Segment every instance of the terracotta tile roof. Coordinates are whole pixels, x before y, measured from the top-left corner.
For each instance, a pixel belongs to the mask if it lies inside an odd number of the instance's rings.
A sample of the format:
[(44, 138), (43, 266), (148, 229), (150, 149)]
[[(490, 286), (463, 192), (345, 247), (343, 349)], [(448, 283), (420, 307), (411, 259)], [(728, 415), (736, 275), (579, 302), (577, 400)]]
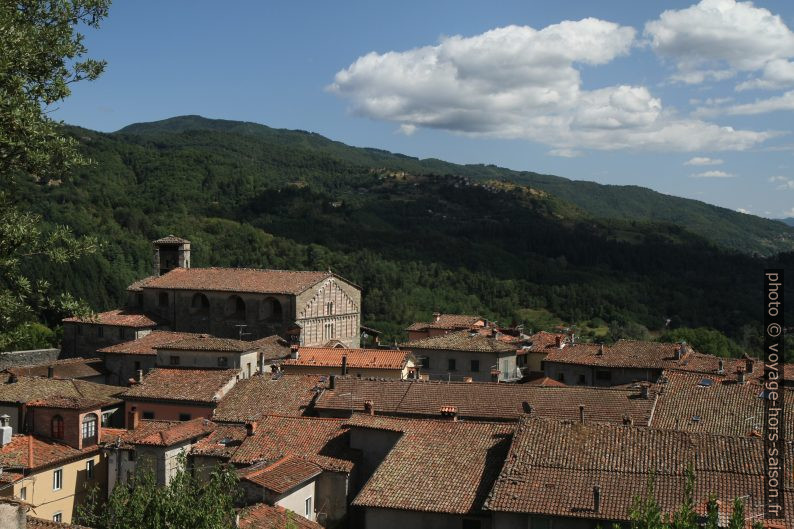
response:
[[(68, 445), (43, 437), (35, 435), (13, 435), (11, 442), (0, 448), (0, 467), (15, 469), (33, 470), (71, 461), (99, 451), (99, 445), (93, 445), (79, 450)], [(33, 456), (33, 462), (31, 463), (29, 455), (32, 450)]]
[(125, 309), (117, 309), (97, 314), (84, 318), (74, 317), (63, 318), (62, 322), (78, 322), (90, 324), (98, 324), (111, 326), (115, 326), (139, 328), (153, 328), (162, 323), (161, 321), (157, 320), (152, 317), (145, 314)]
[(187, 333), (155, 330), (150, 333), (138, 339), (125, 342), (97, 350), (98, 352), (108, 354), (122, 354), (139, 355), (156, 356), (157, 352), (157, 348), (167, 343), (189, 337), (194, 333)]
[(80, 525), (57, 522), (34, 517), (28, 514), (26, 520), (26, 528), (29, 529), (91, 529), (87, 527)]
[(57, 360), (52, 362), (10, 367), (3, 371), (15, 374), (18, 376), (37, 376), (46, 377), (48, 374), (49, 367), (53, 367), (53, 378), (62, 379), (85, 378), (100, 376), (104, 375), (105, 371), (102, 359), (98, 358), (70, 358)]
[(566, 344), (562, 349), (552, 348), (545, 358), (545, 362), (550, 362), (603, 367), (649, 369), (665, 369), (685, 366), (692, 360), (688, 358), (694, 354), (691, 347), (686, 346), (687, 352), (680, 360), (676, 360), (675, 355), (681, 344), (643, 341), (620, 340), (613, 345), (604, 345), (589, 343)]
[(411, 351), (407, 350), (379, 349), (352, 349), (309, 347), (300, 347), (298, 359), (287, 359), (281, 362), (281, 366), (328, 367), (341, 367), (343, 356), (347, 358), (347, 368), (366, 369), (390, 369), (401, 370), (412, 357)]
[(528, 344), (520, 349), (518, 354), (525, 354), (528, 352), (547, 353), (559, 348), (556, 345), (556, 341), (559, 336), (561, 343), (565, 343), (567, 339), (565, 335), (561, 333), (553, 333), (545, 331), (540, 331), (540, 332), (530, 335), (528, 339)]
[(431, 381), (388, 381), (357, 379), (353, 377), (336, 377), (334, 390), (325, 389), (317, 399), (313, 408), (319, 411), (349, 412), (351, 408), (355, 411), (363, 411), (365, 401), (372, 401), (376, 414), (422, 417), (438, 417), (442, 405), (456, 406), (460, 418), (488, 420), (517, 421), (529, 405), (533, 407), (532, 413), (542, 417), (579, 420), (579, 404), (585, 404), (586, 420), (623, 424), (624, 416), (630, 417), (636, 425), (648, 425), (655, 401), (655, 393), (651, 389), (648, 399), (640, 398), (638, 389), (620, 389), (577, 386), (563, 387), (545, 387), (522, 384), (445, 382)]
[(323, 529), (322, 526), (303, 517), (287, 510), (279, 506), (270, 506), (266, 504), (258, 504), (240, 510), (239, 529), (283, 529), (291, 525), (295, 529)]
[(104, 401), (106, 405), (115, 404), (120, 402), (119, 396), (124, 394), (128, 390), (117, 386), (112, 386), (75, 379), (71, 380), (65, 380), (36, 377), (18, 376), (15, 382), (11, 382), (13, 375), (4, 372), (0, 377), (0, 402), (15, 403), (25, 403), (54, 396), (96, 398)]
[(144, 445), (155, 446), (171, 446), (192, 439), (197, 439), (205, 436), (216, 430), (216, 424), (206, 419), (199, 418), (186, 421), (171, 421), (141, 420), (136, 430), (116, 429), (105, 429), (103, 437), (111, 444), (118, 442), (126, 446)]
[[(699, 373), (668, 371), (663, 378), (666, 382), (659, 385), (661, 390), (651, 424), (655, 428), (736, 436), (748, 436), (754, 430), (761, 432), (763, 421), (765, 399), (760, 397), (764, 387), (757, 381), (753, 380), (745, 384), (739, 384), (729, 376), (704, 375)], [(788, 413), (786, 417), (786, 432), (794, 431), (794, 414)], [(794, 388), (785, 388), (785, 402), (794, 402)]]
[(154, 241), (153, 240), (153, 244), (177, 244), (190, 243), (190, 241), (186, 239), (175, 236), (172, 234), (170, 234)]
[(271, 361), (284, 359), (290, 355), (290, 347), (288, 341), (277, 335), (273, 335), (251, 342), (255, 344), (264, 355), (265, 361)]
[(308, 460), (294, 455), (288, 454), (274, 463), (263, 465), (258, 465), (242, 472), (242, 478), (278, 494), (283, 494), (317, 476), (322, 473), (322, 468)]
[(353, 501), (356, 506), (458, 514), (475, 513), (480, 511), (486, 496), (498, 474), (508, 450), (515, 424), (404, 419), (355, 415), (349, 422), (351, 428), (371, 428), (402, 432), (401, 436)]
[(566, 384), (548, 377), (538, 377), (540, 378), (533, 379), (526, 382), (525, 385), (533, 386), (550, 387), (565, 387)]
[(206, 403), (215, 403), (223, 397), (223, 389), (239, 375), (240, 369), (217, 370), (200, 369), (155, 368), (146, 375), (142, 383), (132, 386), (124, 396), (125, 400), (148, 399), (156, 399), (168, 401), (188, 401)]
[(143, 287), (147, 285), (150, 281), (154, 279), (159, 276), (151, 275), (136, 281), (132, 283), (127, 287), (127, 291), (132, 292), (143, 292)]
[(4, 469), (0, 476), (0, 483), (8, 484), (18, 481), (24, 477), (24, 474), (20, 472), (16, 472), (10, 471)]
[[(624, 427), (524, 418), (519, 425), (500, 475), (488, 497), (485, 508), (496, 511), (620, 521), (627, 521), (633, 497), (644, 491), (649, 477), (654, 474), (656, 496), (664, 511), (676, 510), (683, 500), (686, 468), (692, 464), (696, 474), (696, 501), (706, 500), (711, 492), (724, 500), (752, 493), (748, 514), (757, 513), (763, 500), (761, 475), (763, 471), (763, 446), (760, 440), (752, 438), (737, 438), (631, 427)], [(601, 487), (600, 510), (595, 512), (593, 486)]]
[(236, 352), (248, 352), (256, 349), (258, 347), (253, 342), (227, 338), (214, 337), (207, 334), (195, 334), (184, 338), (162, 344), (158, 347), (159, 349), (188, 351), (192, 350), (209, 351)]
[(426, 350), (447, 350), (481, 352), (511, 352), (515, 351), (520, 347), (515, 343), (510, 343), (479, 332), (459, 331), (443, 335), (425, 338), (408, 342), (403, 344), (406, 348)]
[(441, 329), (445, 330), (462, 329), (468, 329), (484, 319), (480, 316), (451, 314), (439, 314), (437, 319), (433, 318), (430, 322), (416, 322), (410, 325), (406, 330), (413, 330), (418, 331), (426, 329)]
[(74, 409), (78, 410), (93, 409), (98, 409), (107, 404), (105, 399), (101, 399), (89, 397), (67, 396), (56, 396), (47, 397), (26, 403), (28, 407), (54, 408), (61, 409)]
[(341, 419), (325, 419), (306, 417), (287, 417), (271, 415), (264, 417), (257, 423), (253, 436), (245, 436), (245, 427), (241, 425), (220, 425), (211, 435), (200, 441), (193, 448), (193, 454), (216, 457), (229, 460), (232, 464), (247, 465), (262, 462), (274, 462), (289, 454), (305, 458), (326, 470), (350, 472), (357, 456), (356, 452), (350, 449), (346, 430)]
[(255, 375), (247, 379), (241, 380), (220, 400), (213, 417), (215, 421), (232, 422), (246, 422), (260, 419), (267, 414), (273, 415), (300, 416), (310, 407), (317, 393), (315, 389), (324, 381), (325, 377), (318, 375), (297, 375), (285, 374), (275, 378), (269, 373)]
[(335, 276), (331, 272), (315, 271), (293, 271), (238, 268), (176, 268), (161, 276), (154, 278), (146, 283), (142, 288), (219, 291), (284, 294), (298, 294), (323, 280)]

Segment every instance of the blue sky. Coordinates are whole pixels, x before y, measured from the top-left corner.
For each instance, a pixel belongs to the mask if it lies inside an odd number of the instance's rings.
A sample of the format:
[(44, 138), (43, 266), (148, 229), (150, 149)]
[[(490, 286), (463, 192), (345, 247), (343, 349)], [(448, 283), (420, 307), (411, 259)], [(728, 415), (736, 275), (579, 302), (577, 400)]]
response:
[(767, 217), (794, 216), (794, 3), (778, 1), (624, 2), (457, 1), (413, 2), (237, 2), (177, 1), (161, 2), (117, 0), (100, 30), (86, 33), (91, 56), (108, 60), (107, 70), (97, 82), (75, 84), (73, 93), (52, 115), (59, 120), (101, 131), (113, 131), (131, 123), (189, 114), (256, 122), (275, 127), (310, 130), (352, 145), (376, 147), (419, 157), (433, 157), (461, 163), (488, 163), (610, 184), (634, 184)]

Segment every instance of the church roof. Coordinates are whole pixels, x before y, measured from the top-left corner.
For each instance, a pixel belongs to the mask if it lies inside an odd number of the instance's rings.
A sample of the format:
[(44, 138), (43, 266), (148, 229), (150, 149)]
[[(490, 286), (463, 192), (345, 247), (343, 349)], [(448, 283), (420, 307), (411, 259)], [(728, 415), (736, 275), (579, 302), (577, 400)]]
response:
[(298, 294), (323, 280), (335, 275), (329, 271), (297, 271), (239, 268), (176, 268), (161, 276), (151, 279), (142, 288), (189, 290), (220, 291), (271, 294)]

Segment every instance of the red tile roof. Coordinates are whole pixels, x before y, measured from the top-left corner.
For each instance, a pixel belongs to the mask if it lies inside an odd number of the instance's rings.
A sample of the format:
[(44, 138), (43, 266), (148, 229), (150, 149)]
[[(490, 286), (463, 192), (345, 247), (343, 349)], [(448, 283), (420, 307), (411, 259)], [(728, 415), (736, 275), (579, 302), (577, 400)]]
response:
[(29, 529), (91, 529), (87, 527), (80, 525), (57, 522), (34, 517), (28, 514), (26, 520), (26, 528)]
[(205, 403), (214, 403), (221, 399), (224, 394), (224, 390), (229, 384), (234, 382), (240, 371), (239, 369), (218, 370), (204, 369), (155, 368), (146, 375), (142, 383), (132, 386), (124, 396), (125, 400), (150, 399), (156, 399), (168, 401), (187, 401)]
[(533, 379), (526, 382), (525, 385), (533, 386), (550, 387), (565, 387), (566, 384), (548, 377), (541, 377), (539, 378)]
[(257, 423), (254, 434), (250, 436), (245, 436), (245, 427), (241, 425), (220, 425), (211, 435), (200, 441), (193, 448), (193, 454), (222, 458), (234, 464), (248, 465), (260, 462), (274, 462), (289, 454), (305, 458), (326, 470), (350, 472), (357, 456), (355, 452), (350, 450), (346, 430), (341, 419), (324, 419), (308, 417), (265, 416)]
[(258, 465), (254, 468), (246, 469), (242, 474), (242, 478), (277, 494), (283, 494), (317, 476), (322, 473), (322, 468), (308, 460), (294, 455), (288, 454), (274, 463), (263, 465)]
[(446, 334), (408, 342), (402, 345), (409, 349), (424, 350), (446, 350), (480, 352), (496, 352), (507, 353), (516, 351), (520, 346), (514, 338), (502, 334), (501, 338), (479, 332), (457, 331)]
[(149, 280), (142, 288), (242, 292), (254, 293), (297, 294), (326, 279), (334, 276), (332, 272), (314, 271), (293, 271), (238, 268), (176, 268), (161, 276)]
[(116, 429), (105, 429), (104, 437), (109, 443), (114, 444), (118, 441), (124, 445), (172, 446), (188, 440), (201, 438), (216, 430), (216, 424), (206, 419), (198, 418), (187, 421), (171, 421), (141, 420), (138, 427), (134, 430)]
[(356, 506), (458, 514), (476, 513), (480, 511), (486, 496), (498, 474), (508, 450), (515, 425), (500, 423), (403, 419), (357, 415), (349, 420), (350, 428), (384, 429), (403, 433), (353, 501)]
[(53, 378), (61, 379), (88, 378), (102, 376), (105, 372), (102, 359), (98, 358), (69, 358), (67, 359), (62, 359), (51, 362), (11, 367), (5, 369), (4, 371), (20, 376), (40, 376), (44, 377), (48, 376), (49, 367), (53, 367)]
[(89, 409), (98, 409), (107, 404), (107, 399), (101, 399), (89, 397), (67, 396), (51, 396), (28, 402), (27, 407), (33, 407), (82, 410)]
[(64, 322), (79, 322), (89, 324), (98, 324), (111, 326), (115, 326), (139, 328), (153, 328), (160, 324), (159, 320), (156, 320), (151, 317), (144, 314), (125, 309), (117, 309), (97, 314), (91, 317), (82, 318), (76, 317), (69, 317), (62, 320)]
[[(63, 464), (89, 455), (99, 451), (99, 445), (89, 446), (79, 450), (68, 445), (43, 437), (35, 435), (13, 435), (11, 442), (0, 448), (0, 467), (4, 468), (34, 470), (58, 464)], [(32, 451), (33, 457), (32, 463), (29, 456)], [(107, 439), (103, 431), (103, 440)]]
[(158, 276), (152, 275), (143, 278), (132, 283), (127, 287), (127, 291), (134, 292), (143, 292), (143, 287)]
[(98, 350), (98, 352), (108, 354), (122, 354), (139, 355), (156, 356), (157, 352), (157, 348), (167, 343), (189, 337), (194, 333), (188, 333), (154, 330), (143, 337), (104, 348)]
[(160, 349), (171, 350), (190, 351), (194, 350), (199, 351), (240, 352), (254, 351), (257, 347), (255, 343), (250, 341), (245, 341), (229, 338), (222, 338), (216, 337), (206, 334), (195, 334), (190, 336), (163, 344), (158, 347)]
[(229, 422), (245, 422), (261, 419), (265, 414), (275, 415), (301, 416), (309, 408), (318, 392), (316, 390), (327, 377), (316, 375), (297, 375), (285, 374), (275, 378), (269, 373), (257, 374), (247, 379), (241, 380), (223, 397), (216, 408), (213, 418), (218, 421)]
[(321, 525), (285, 509), (279, 506), (270, 506), (266, 504), (258, 504), (240, 510), (239, 529), (284, 529), (291, 526), (295, 529), (324, 529)]
[(437, 319), (433, 318), (430, 322), (416, 322), (410, 325), (406, 330), (411, 331), (418, 331), (428, 329), (441, 329), (445, 330), (462, 329), (469, 329), (479, 322), (485, 320), (479, 316), (452, 314), (439, 314)]
[(555, 349), (559, 349), (556, 344), (557, 337), (560, 339), (561, 343), (565, 343), (567, 339), (565, 335), (560, 333), (553, 333), (545, 331), (541, 331), (530, 336), (528, 339), (529, 344), (519, 350), (519, 354), (525, 354), (528, 352), (547, 353)]
[(364, 402), (372, 400), (376, 414), (422, 417), (439, 417), (441, 405), (456, 406), (460, 418), (515, 421), (532, 406), (532, 413), (542, 417), (579, 420), (579, 404), (585, 405), (586, 420), (623, 424), (624, 416), (629, 416), (636, 425), (647, 425), (650, 420), (656, 396), (651, 390), (648, 399), (641, 398), (637, 389), (620, 389), (577, 386), (563, 387), (546, 387), (523, 384), (443, 382), (435, 381), (387, 381), (358, 379), (354, 377), (336, 377), (334, 390), (325, 389), (317, 399), (314, 408), (319, 411), (331, 411), (339, 413), (364, 410)]
[(186, 239), (175, 236), (172, 234), (170, 234), (154, 241), (153, 240), (153, 244), (177, 244), (190, 243), (190, 241)]
[(347, 357), (347, 368), (366, 369), (389, 369), (402, 370), (408, 361), (412, 359), (412, 353), (408, 350), (378, 349), (350, 349), (336, 348), (302, 347), (299, 351), (299, 357), (295, 359), (287, 359), (281, 362), (281, 366), (326, 367), (341, 367), (343, 357)]
[(0, 377), (0, 402), (15, 403), (24, 403), (53, 396), (97, 398), (104, 401), (106, 405), (115, 404), (120, 402), (119, 396), (124, 394), (128, 390), (120, 387), (94, 383), (77, 379), (65, 380), (36, 377), (18, 376), (15, 383), (10, 373), (2, 373)]
[[(632, 427), (620, 427), (526, 418), (521, 421), (502, 470), (486, 502), (487, 510), (606, 520), (627, 521), (633, 498), (644, 491), (650, 476), (654, 476), (656, 497), (665, 512), (679, 508), (683, 500), (687, 466), (693, 465), (696, 475), (695, 501), (705, 500), (711, 492), (724, 501), (751, 493), (748, 514), (756, 514), (762, 507), (761, 476), (763, 472), (763, 445), (759, 439), (725, 437)], [(593, 486), (600, 486), (600, 509), (595, 512)], [(792, 486), (790, 476), (786, 487)]]
[(290, 347), (288, 342), (284, 339), (277, 335), (273, 335), (251, 342), (255, 344), (264, 355), (265, 361), (271, 361), (284, 359), (290, 355)]

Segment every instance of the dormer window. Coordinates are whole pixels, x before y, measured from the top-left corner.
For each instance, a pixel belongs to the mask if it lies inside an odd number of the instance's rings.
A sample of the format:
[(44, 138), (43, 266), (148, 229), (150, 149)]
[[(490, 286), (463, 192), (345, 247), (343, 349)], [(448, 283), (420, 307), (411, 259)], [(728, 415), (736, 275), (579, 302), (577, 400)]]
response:
[(97, 433), (97, 424), (98, 420), (97, 415), (93, 413), (89, 413), (84, 416), (82, 420), (82, 439), (85, 441), (91, 441), (96, 439)]

